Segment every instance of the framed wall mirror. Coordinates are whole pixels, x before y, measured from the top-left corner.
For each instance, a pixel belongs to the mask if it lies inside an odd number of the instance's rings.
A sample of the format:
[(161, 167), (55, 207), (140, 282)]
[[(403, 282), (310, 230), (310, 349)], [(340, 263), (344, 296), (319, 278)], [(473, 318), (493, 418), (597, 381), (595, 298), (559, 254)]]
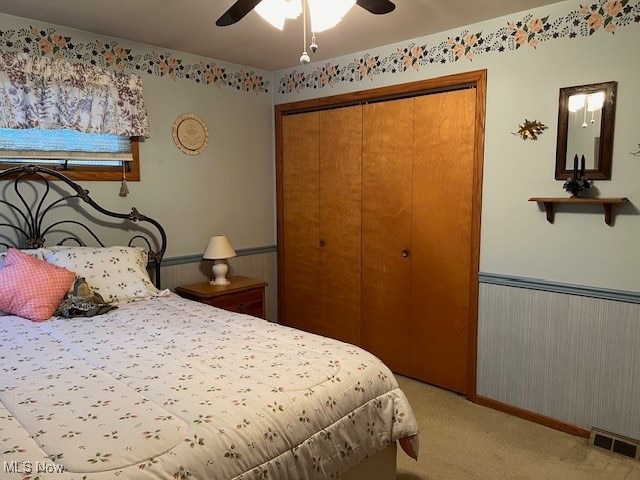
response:
[(555, 178), (559, 180), (565, 180), (573, 175), (574, 169), (574, 159), (576, 154), (580, 160), (584, 155), (585, 161), (585, 175), (592, 180), (611, 180), (611, 171), (617, 82), (607, 82), (602, 83), (564, 88), (560, 88)]

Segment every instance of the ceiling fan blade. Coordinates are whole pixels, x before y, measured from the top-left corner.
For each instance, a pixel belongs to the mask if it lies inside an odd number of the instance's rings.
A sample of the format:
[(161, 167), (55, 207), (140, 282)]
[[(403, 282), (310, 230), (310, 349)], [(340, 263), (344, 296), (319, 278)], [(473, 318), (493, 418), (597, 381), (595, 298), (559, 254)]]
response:
[(249, 13), (261, 0), (237, 0), (216, 22), (216, 26), (227, 26), (236, 23)]
[(396, 8), (395, 4), (388, 0), (356, 0), (356, 3), (361, 7), (373, 14), (386, 14), (391, 12)]

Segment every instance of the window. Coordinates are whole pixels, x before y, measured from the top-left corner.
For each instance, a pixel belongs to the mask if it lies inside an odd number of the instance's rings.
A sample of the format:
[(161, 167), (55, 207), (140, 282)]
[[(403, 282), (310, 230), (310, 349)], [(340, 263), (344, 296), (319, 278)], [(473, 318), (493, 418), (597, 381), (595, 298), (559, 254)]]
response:
[(73, 180), (122, 180), (124, 167), (127, 180), (140, 180), (139, 165), (138, 138), (117, 135), (85, 133), (72, 130), (18, 129), (0, 129), (0, 170), (23, 164), (35, 164), (59, 170)]
[[(27, 163), (47, 164), (67, 173), (75, 180), (120, 180), (126, 172), (127, 179), (140, 180), (137, 138), (149, 136), (149, 123), (142, 93), (142, 81), (138, 75), (112, 71), (83, 63), (72, 63), (60, 58), (34, 57), (18, 52), (3, 52), (0, 56), (0, 128), (7, 129), (4, 144), (0, 141), (0, 168)], [(94, 146), (103, 143), (112, 134), (122, 137), (106, 149), (95, 151)], [(126, 153), (129, 158), (119, 156)]]

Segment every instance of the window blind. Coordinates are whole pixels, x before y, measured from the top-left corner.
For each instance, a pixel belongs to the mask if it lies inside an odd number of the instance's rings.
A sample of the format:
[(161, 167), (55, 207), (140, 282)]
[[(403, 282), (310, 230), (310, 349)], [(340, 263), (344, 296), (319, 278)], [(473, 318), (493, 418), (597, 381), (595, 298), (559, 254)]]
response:
[(121, 166), (123, 162), (133, 161), (130, 137), (120, 135), (85, 133), (74, 130), (10, 129), (0, 129), (0, 163), (31, 163), (54, 164), (108, 166)]

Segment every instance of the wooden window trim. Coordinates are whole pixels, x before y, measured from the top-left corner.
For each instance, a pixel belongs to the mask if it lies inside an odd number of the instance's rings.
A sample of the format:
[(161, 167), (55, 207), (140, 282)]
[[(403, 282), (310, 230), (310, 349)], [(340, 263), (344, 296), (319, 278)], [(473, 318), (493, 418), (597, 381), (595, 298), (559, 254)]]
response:
[[(123, 174), (121, 167), (91, 167), (83, 166), (81, 170), (58, 170), (70, 179), (76, 181), (80, 180), (87, 181), (122, 181)], [(138, 137), (130, 137), (132, 161), (127, 162), (126, 177), (126, 181), (140, 181), (139, 141)], [(20, 164), (4, 164), (2, 169), (7, 169)]]

